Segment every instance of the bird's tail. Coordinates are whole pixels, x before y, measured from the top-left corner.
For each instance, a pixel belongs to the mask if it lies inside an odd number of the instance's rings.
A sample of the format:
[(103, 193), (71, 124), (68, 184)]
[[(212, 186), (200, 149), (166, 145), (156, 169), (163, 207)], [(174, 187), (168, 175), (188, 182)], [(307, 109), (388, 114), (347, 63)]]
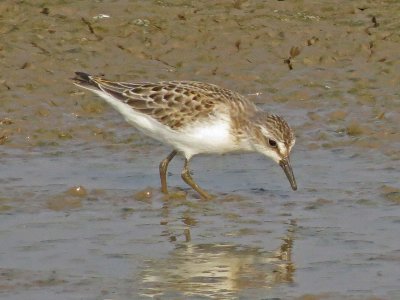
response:
[(83, 72), (75, 72), (75, 74), (76, 76), (72, 78), (72, 79), (76, 85), (81, 87), (84, 88), (92, 90), (98, 90), (100, 89), (98, 84), (93, 78), (91, 75)]

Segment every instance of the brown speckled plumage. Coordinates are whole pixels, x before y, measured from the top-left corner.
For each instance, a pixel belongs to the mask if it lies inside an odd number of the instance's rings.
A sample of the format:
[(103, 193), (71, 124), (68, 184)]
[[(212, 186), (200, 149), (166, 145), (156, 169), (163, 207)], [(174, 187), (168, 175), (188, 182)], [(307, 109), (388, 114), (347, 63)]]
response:
[[(139, 112), (150, 115), (161, 123), (175, 130), (178, 130), (193, 121), (208, 117), (213, 114), (224, 111), (228, 109), (238, 114), (255, 112), (256, 108), (253, 104), (244, 97), (237, 93), (211, 84), (191, 81), (175, 81), (151, 83), (134, 83), (114, 82), (98, 77), (92, 77), (92, 82), (98, 86), (98, 88), (127, 104)], [(235, 99), (234, 103), (231, 99)]]

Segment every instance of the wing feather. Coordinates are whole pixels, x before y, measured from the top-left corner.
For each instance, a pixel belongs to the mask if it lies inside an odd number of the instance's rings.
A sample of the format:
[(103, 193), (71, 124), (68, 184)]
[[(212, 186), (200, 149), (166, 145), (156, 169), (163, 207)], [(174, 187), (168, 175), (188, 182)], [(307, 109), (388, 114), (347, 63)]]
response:
[(142, 113), (150, 115), (161, 123), (177, 130), (189, 123), (209, 116), (218, 112), (232, 113), (226, 109), (235, 107), (234, 111), (240, 111), (243, 113), (255, 112), (256, 106), (241, 95), (232, 91), (210, 84), (188, 81), (177, 81), (150, 83), (137, 83), (115, 82), (107, 80), (101, 77), (91, 77), (91, 80), (97, 85), (100, 90), (129, 105), (134, 109)]

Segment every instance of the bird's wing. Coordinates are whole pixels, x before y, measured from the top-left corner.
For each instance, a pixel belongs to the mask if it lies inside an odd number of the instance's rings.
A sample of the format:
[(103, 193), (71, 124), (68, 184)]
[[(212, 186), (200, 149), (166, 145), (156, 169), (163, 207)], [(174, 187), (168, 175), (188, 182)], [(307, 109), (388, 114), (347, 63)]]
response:
[[(191, 81), (175, 81), (151, 83), (136, 83), (118, 82), (107, 80), (101, 77), (92, 76), (82, 73), (76, 73), (80, 77), (74, 81), (79, 85), (90, 84), (100, 90), (129, 105), (135, 110), (144, 114), (150, 115), (161, 123), (168, 126), (174, 130), (178, 130), (187, 124), (207, 117), (218, 112), (222, 112), (231, 113), (231, 109), (234, 105), (242, 111), (253, 111), (256, 107), (244, 97), (239, 94), (229, 90), (221, 88), (215, 85)], [(81, 79), (81, 83), (76, 81)]]

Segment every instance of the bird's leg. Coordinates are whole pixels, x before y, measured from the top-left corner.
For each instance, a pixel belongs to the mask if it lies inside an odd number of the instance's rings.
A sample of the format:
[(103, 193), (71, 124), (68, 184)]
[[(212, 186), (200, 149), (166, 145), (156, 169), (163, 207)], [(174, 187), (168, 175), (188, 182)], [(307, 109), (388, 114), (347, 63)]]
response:
[(168, 165), (170, 161), (174, 158), (178, 151), (174, 150), (163, 160), (161, 162), (159, 166), (160, 175), (161, 183), (161, 187), (162, 193), (168, 194), (168, 190), (166, 176)]
[(191, 187), (200, 194), (201, 198), (208, 200), (212, 199), (213, 197), (201, 188), (199, 186), (193, 179), (190, 174), (189, 165), (189, 160), (187, 159), (185, 159), (184, 168), (182, 171), (181, 175), (183, 180)]

